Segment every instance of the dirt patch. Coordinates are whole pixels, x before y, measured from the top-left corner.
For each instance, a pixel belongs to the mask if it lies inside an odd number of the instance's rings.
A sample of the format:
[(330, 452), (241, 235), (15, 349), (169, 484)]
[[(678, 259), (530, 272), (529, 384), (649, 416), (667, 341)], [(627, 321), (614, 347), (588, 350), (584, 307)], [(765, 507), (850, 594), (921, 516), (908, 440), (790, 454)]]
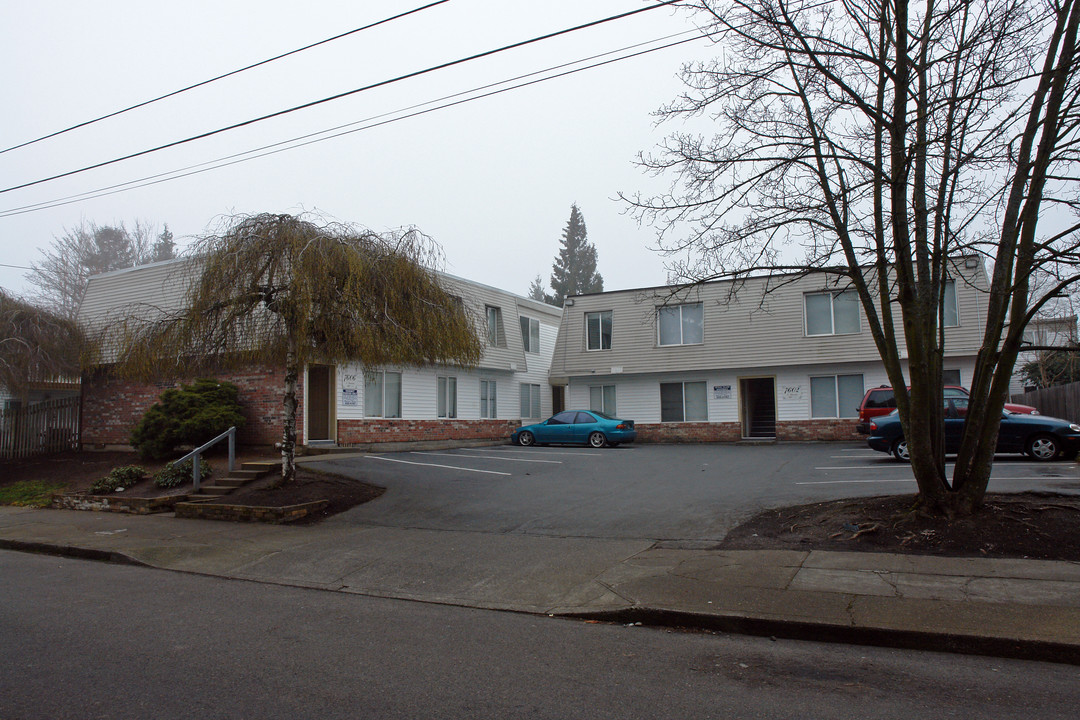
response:
[(779, 549), (880, 552), (963, 557), (1017, 558), (1080, 561), (1080, 496), (1030, 492), (1014, 494), (988, 494), (983, 509), (975, 516), (950, 522), (914, 512), (915, 497), (910, 495), (851, 499), (783, 508), (762, 512), (731, 531), (716, 549)]

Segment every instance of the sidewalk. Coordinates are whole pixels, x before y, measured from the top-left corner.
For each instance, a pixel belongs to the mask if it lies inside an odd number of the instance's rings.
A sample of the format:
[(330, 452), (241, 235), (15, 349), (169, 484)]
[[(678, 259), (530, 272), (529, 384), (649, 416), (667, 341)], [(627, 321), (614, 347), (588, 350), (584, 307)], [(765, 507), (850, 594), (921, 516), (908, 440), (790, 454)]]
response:
[(168, 515), (148, 516), (0, 507), (0, 548), (53, 553), (93, 559), (132, 562), (156, 568), (374, 596), (492, 609), (717, 630), (771, 636), (996, 655), (1080, 664), (1080, 563), (829, 552), (696, 550), (665, 548), (652, 542), (438, 531), (350, 525), (331, 519), (315, 526), (297, 527), (177, 519)]

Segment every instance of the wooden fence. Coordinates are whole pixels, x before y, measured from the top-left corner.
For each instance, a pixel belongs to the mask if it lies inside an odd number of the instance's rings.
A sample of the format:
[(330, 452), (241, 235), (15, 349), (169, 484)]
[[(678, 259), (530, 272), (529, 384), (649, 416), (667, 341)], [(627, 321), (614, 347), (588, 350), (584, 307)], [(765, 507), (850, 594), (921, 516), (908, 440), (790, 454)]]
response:
[(79, 396), (51, 400), (0, 411), (0, 459), (14, 459), (78, 449), (79, 443)]
[(1068, 420), (1074, 422), (1080, 420), (1080, 381), (1068, 384), (1038, 389), (1019, 394), (1012, 395), (1011, 401), (1036, 407), (1041, 414)]

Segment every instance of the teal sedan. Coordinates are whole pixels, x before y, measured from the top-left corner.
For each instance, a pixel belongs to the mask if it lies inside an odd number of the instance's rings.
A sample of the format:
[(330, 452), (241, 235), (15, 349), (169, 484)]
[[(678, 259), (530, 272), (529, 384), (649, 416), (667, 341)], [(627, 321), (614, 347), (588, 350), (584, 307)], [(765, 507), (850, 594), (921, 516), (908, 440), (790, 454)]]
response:
[(635, 441), (634, 421), (618, 419), (597, 411), (586, 411), (568, 410), (556, 414), (543, 422), (518, 428), (511, 434), (511, 443), (526, 446), (538, 444), (582, 444), (597, 448), (608, 446), (614, 447), (620, 444)]

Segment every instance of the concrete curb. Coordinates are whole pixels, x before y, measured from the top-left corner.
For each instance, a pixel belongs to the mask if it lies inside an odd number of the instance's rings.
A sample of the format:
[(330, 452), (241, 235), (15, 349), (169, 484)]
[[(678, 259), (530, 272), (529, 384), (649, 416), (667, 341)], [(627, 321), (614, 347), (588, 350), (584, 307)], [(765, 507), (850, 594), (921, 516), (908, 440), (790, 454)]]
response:
[[(705, 631), (754, 636), (973, 655), (1080, 665), (1080, 645), (995, 636), (981, 636), (950, 632), (935, 632), (791, 620), (734, 613), (698, 613), (654, 607), (639, 606), (610, 610), (574, 612), (551, 612), (508, 608), (504, 611), (569, 619), (672, 628), (690, 631)], [(136, 566), (222, 578), (264, 583), (269, 581), (151, 565), (120, 552), (21, 540), (0, 539), (0, 549)], [(298, 582), (272, 582), (277, 584), (331, 592), (345, 591)], [(430, 603), (435, 601), (415, 598), (411, 601)], [(439, 602), (467, 607), (475, 605)]]
[(622, 610), (560, 614), (556, 616), (585, 620), (681, 629), (799, 640), (996, 657), (1080, 665), (1080, 647), (1064, 643), (1011, 638), (975, 636), (953, 633), (904, 630), (875, 627), (861, 627), (730, 614), (702, 614), (656, 608), (636, 607)]

